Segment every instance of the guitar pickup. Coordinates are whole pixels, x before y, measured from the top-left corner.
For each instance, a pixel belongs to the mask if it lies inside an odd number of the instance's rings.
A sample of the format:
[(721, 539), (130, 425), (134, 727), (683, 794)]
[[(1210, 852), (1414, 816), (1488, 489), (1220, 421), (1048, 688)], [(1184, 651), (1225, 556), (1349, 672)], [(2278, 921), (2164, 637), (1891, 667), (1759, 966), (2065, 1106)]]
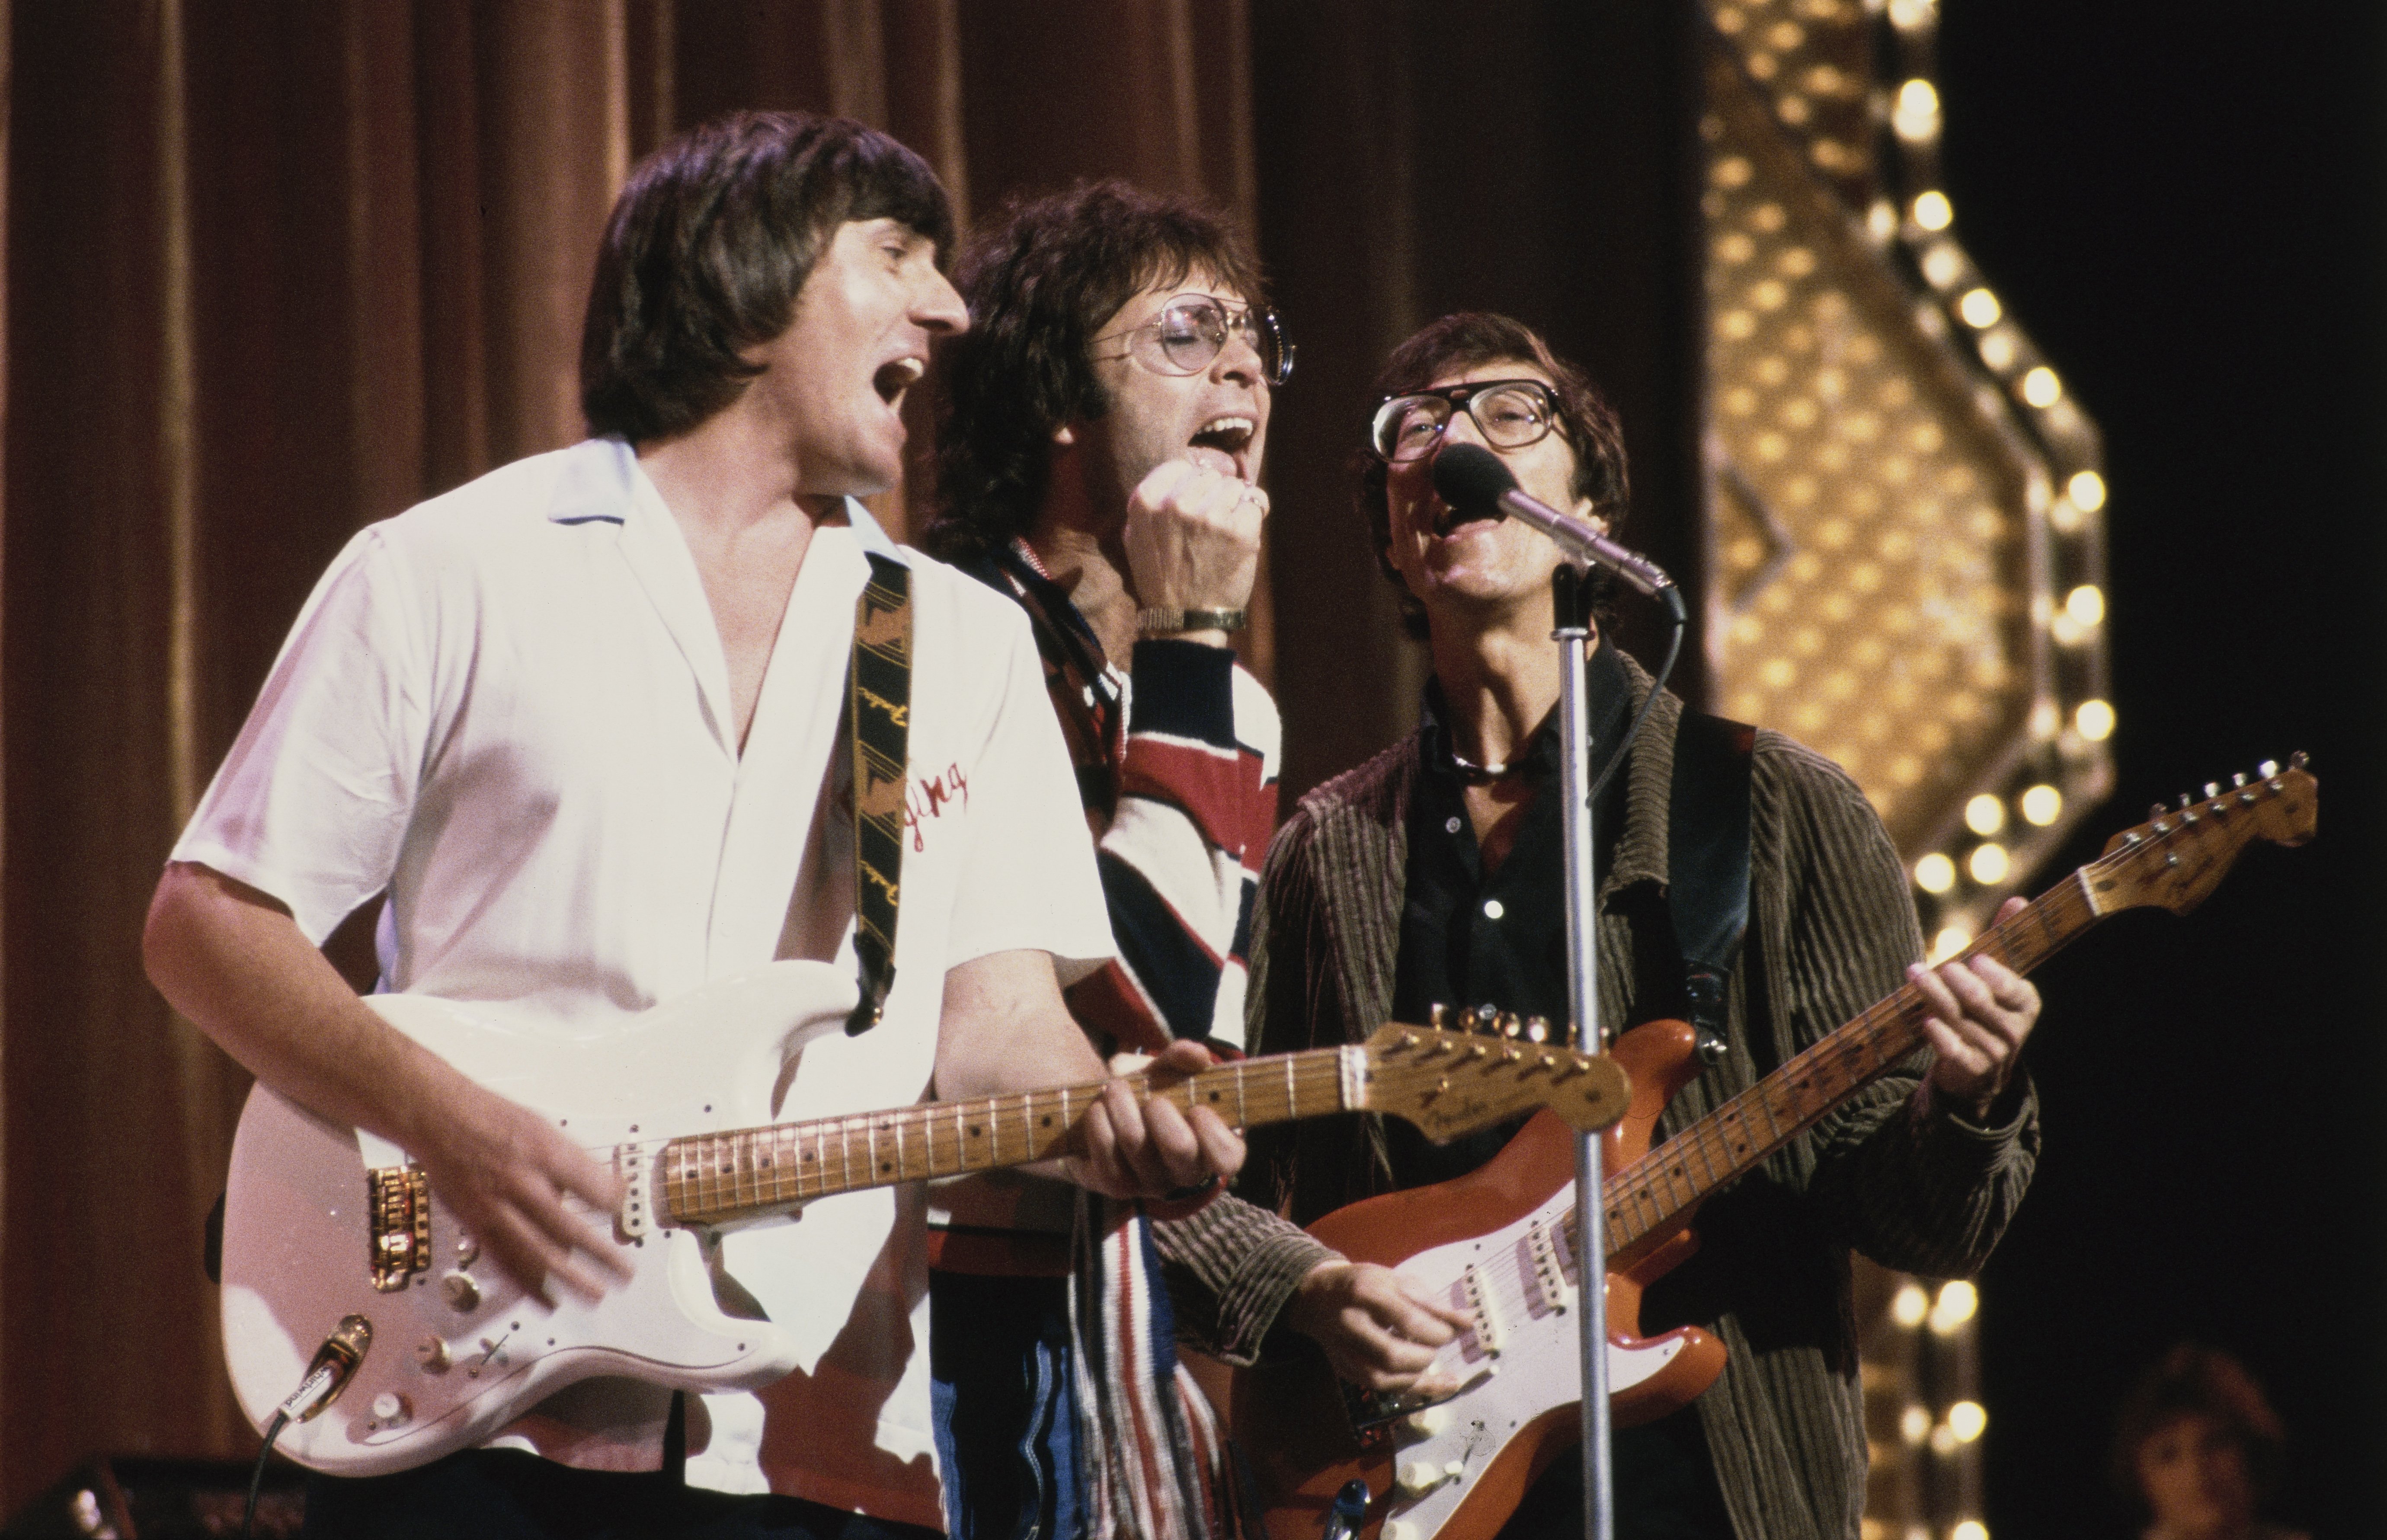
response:
[(1563, 1314), (1574, 1306), (1578, 1293), (1566, 1265), (1568, 1259), (1559, 1243), (1557, 1223), (1529, 1225), (1523, 1242), (1528, 1270), (1542, 1306), (1550, 1312)]
[(1463, 1301), (1463, 1307), (1473, 1322), (1471, 1336), (1475, 1346), (1484, 1357), (1497, 1357), (1505, 1339), (1505, 1325), (1478, 1269), (1471, 1266), (1462, 1273), (1459, 1285)]
[(653, 1163), (645, 1146), (635, 1142), (615, 1146), (613, 1167), (624, 1186), (624, 1201), (616, 1216), (618, 1232), (623, 1239), (632, 1241), (642, 1240), (654, 1227), (651, 1176)]
[(403, 1290), (414, 1276), (427, 1271), (430, 1265), (430, 1196), (427, 1174), (419, 1166), (408, 1165), (367, 1169), (370, 1241), (368, 1263), (375, 1290), (388, 1294)]

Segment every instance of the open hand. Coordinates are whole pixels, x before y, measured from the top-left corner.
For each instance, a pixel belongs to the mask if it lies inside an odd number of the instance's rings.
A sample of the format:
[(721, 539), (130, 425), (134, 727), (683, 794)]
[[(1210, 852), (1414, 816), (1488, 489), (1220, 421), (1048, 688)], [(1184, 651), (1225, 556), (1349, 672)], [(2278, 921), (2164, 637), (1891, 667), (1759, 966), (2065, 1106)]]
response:
[(1284, 1308), (1286, 1322), (1319, 1343), (1337, 1376), (1373, 1392), (1411, 1389), (1434, 1358), (1436, 1350), (1471, 1324), (1466, 1315), (1433, 1298), (1397, 1273), (1382, 1266), (1336, 1260), (1320, 1264), (1305, 1276)]
[(623, 1197), (617, 1176), (570, 1140), (551, 1119), (458, 1077), (455, 1090), (431, 1120), (432, 1130), (406, 1146), (425, 1169), (435, 1199), (511, 1280), (551, 1306), (556, 1283), (590, 1301), (631, 1271), (608, 1231), (574, 1208), (574, 1198), (605, 1218), (617, 1210)]

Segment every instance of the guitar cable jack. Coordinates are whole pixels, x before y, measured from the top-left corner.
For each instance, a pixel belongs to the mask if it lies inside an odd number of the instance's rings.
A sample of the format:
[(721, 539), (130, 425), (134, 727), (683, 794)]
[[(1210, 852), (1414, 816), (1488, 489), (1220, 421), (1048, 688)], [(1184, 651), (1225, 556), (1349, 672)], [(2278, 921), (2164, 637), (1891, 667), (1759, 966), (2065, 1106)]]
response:
[(291, 1422), (309, 1420), (328, 1407), (348, 1384), (371, 1346), (373, 1329), (368, 1318), (352, 1314), (344, 1318), (319, 1347), (297, 1390), (280, 1405), (265, 1434), (247, 1491), (242, 1530), (244, 1540), (252, 1540), (257, 1500), (267, 1464), (279, 1435)]

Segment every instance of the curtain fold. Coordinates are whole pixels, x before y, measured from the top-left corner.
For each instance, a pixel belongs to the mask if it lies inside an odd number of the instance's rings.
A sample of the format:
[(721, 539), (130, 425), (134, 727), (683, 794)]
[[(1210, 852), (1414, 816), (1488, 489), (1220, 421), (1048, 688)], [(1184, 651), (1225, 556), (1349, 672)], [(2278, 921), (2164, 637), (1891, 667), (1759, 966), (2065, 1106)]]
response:
[[(841, 112), (891, 130), (934, 163), (966, 212), (1082, 176), (1118, 174), (1254, 213), (1249, 63), (1243, 0), (813, 0), (764, 6), (709, 0), (361, 0), (223, 6), (149, 0), (4, 7), (13, 82), (6, 175), (6, 562), (0, 562), (0, 692), (6, 713), (0, 1078), (6, 1085), (0, 1235), (0, 1513), (97, 1450), (233, 1457), (255, 1448), (222, 1377), (213, 1290), (199, 1274), (200, 1222), (218, 1192), (246, 1076), (161, 1003), (141, 974), (139, 931), (160, 861), (238, 725), (313, 579), (354, 530), (502, 462), (579, 436), (575, 362), (581, 313), (602, 221), (630, 161), (677, 128), (739, 106)], [(909, 524), (902, 490), (878, 499), (898, 531)]]

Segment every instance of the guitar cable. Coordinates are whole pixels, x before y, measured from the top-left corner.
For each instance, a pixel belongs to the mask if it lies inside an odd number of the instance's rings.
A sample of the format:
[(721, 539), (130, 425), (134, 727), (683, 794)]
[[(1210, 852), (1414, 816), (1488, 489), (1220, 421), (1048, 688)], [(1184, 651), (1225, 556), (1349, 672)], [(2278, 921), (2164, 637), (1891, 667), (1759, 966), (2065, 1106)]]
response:
[(1686, 627), (1686, 610), (1679, 589), (1670, 587), (1661, 591), (1672, 625), (1671, 637), (1661, 665), (1654, 676), (1650, 689), (1616, 747), (1609, 753), (1600, 771), (1592, 783), (1585, 801), (1594, 804), (1627, 755), (1675, 667)]
[(297, 1389), (279, 1406), (265, 1433), (247, 1490), (242, 1529), (243, 1540), (253, 1540), (255, 1512), (265, 1471), (276, 1441), (290, 1422), (309, 1420), (329, 1406), (347, 1386), (370, 1348), (373, 1330), (368, 1319), (355, 1314), (345, 1317), (317, 1350)]

